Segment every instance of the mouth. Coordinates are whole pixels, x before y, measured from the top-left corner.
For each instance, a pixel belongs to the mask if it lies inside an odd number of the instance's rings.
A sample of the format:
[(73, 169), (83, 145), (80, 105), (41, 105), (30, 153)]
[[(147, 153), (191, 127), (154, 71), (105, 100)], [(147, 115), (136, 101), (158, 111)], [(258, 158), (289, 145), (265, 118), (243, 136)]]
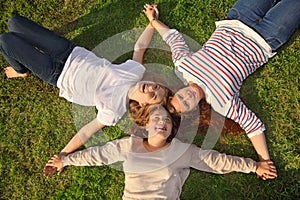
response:
[(155, 130), (160, 131), (167, 131), (167, 128), (164, 126), (160, 126), (155, 128), (157, 129)]
[(140, 89), (142, 93), (147, 93), (153, 91), (155, 91), (159, 89), (159, 87), (160, 86), (149, 83), (145, 83), (141, 84), (141, 88), (140, 86), (141, 89)]

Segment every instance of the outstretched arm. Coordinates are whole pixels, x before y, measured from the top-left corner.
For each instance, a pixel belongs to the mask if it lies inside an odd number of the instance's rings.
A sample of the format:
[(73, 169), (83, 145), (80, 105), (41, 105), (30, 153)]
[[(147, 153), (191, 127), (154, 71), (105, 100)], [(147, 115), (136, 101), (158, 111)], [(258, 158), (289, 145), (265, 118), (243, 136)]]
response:
[(256, 162), (249, 158), (245, 158), (237, 156), (227, 155), (223, 153), (220, 153), (214, 150), (203, 150), (195, 146), (193, 148), (190, 166), (196, 169), (203, 171), (215, 173), (219, 174), (223, 174), (233, 172), (233, 171), (246, 173), (255, 172), (258, 176), (263, 178), (264, 180), (269, 179), (273, 179), (277, 177), (276, 167), (274, 165), (272, 161), (266, 161)]
[(134, 51), (132, 60), (136, 61), (142, 64), (143, 62), (144, 54), (149, 45), (151, 41), (155, 30), (151, 24), (149, 24), (145, 29), (137, 41), (134, 47)]
[(105, 126), (106, 125), (101, 124), (97, 119), (95, 119), (80, 129), (78, 133), (74, 136), (64, 148), (61, 152), (61, 154), (66, 154), (70, 153), (74, 151), (86, 143), (94, 134)]
[[(65, 155), (71, 153), (86, 143), (94, 134), (105, 126), (106, 125), (101, 124), (97, 119), (95, 119), (89, 123), (80, 129), (80, 130), (69, 142), (64, 148), (61, 152), (60, 155)], [(44, 170), (45, 176), (50, 177), (51, 177), (57, 170), (59, 175), (62, 172), (63, 168), (63, 167), (60, 168), (52, 167), (48, 165), (47, 164), (44, 168)]]
[(261, 161), (266, 160), (270, 160), (270, 158), (264, 133), (263, 132), (265, 129), (263, 124), (259, 118), (248, 108), (246, 106), (238, 96), (236, 94), (235, 98), (233, 98), (231, 103), (231, 107), (228, 112), (226, 117), (227, 117), (231, 119), (240, 125), (240, 126), (247, 134), (247, 135), (250, 139)]
[[(54, 155), (47, 163), (44, 169), (44, 176), (49, 178), (57, 171), (59, 175), (64, 167), (69, 165), (78, 166), (97, 166), (106, 165), (120, 161), (122, 161), (122, 149), (119, 141), (123, 141), (128, 142), (125, 138), (124, 140), (116, 140), (109, 142), (102, 146), (98, 146), (90, 147), (86, 149), (65, 155)], [(54, 169), (51, 171), (46, 169)]]

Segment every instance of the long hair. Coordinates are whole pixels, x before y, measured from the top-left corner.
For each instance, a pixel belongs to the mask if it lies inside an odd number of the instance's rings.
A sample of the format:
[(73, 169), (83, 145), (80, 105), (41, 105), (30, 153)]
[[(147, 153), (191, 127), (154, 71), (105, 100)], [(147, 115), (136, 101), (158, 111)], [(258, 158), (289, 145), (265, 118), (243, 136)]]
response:
[[(199, 105), (199, 109), (186, 113), (185, 112), (183, 116), (180, 112), (181, 117), (188, 118), (190, 121), (189, 126), (198, 126), (198, 133), (203, 134), (207, 133), (209, 127), (213, 128), (218, 126), (223, 123), (222, 134), (226, 134), (239, 135), (244, 131), (239, 125), (239, 124), (228, 118), (227, 119), (226, 117), (224, 122), (224, 117), (212, 109), (211, 105), (206, 102), (205, 100), (201, 100), (198, 105)], [(171, 105), (170, 101), (171, 101), (173, 97), (169, 97), (168, 101), (166, 106), (171, 113), (176, 113), (176, 112), (175, 108)], [(211, 118), (212, 114), (215, 116), (213, 120)], [(187, 129), (190, 127), (185, 127), (183, 128)]]

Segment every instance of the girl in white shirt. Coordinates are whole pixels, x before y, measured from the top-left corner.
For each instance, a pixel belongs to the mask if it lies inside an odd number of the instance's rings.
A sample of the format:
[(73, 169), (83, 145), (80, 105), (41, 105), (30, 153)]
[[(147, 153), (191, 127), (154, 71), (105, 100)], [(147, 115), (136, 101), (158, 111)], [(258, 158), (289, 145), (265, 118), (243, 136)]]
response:
[(161, 103), (166, 102), (167, 97), (172, 94), (171, 90), (163, 86), (151, 81), (141, 81), (146, 68), (142, 64), (144, 53), (152, 38), (147, 35), (152, 35), (154, 30), (147, 27), (141, 35), (135, 45), (132, 59), (120, 64), (113, 64), (104, 58), (97, 57), (94, 53), (82, 47), (80, 47), (71, 41), (58, 35), (34, 22), (22, 16), (14, 16), (9, 20), (8, 25), (10, 32), (4, 33), (0, 36), (0, 51), (4, 57), (11, 66), (4, 68), (7, 78), (24, 77), (28, 76), (30, 70), (43, 80), (53, 85), (58, 87), (60, 91), (59, 95), (74, 103), (85, 106), (95, 106), (97, 109), (97, 117), (79, 130), (79, 131), (64, 148), (60, 153), (69, 153), (75, 150), (84, 144), (95, 133), (105, 126), (112, 126), (117, 123), (127, 110), (128, 105), (136, 109), (143, 107), (148, 104)]

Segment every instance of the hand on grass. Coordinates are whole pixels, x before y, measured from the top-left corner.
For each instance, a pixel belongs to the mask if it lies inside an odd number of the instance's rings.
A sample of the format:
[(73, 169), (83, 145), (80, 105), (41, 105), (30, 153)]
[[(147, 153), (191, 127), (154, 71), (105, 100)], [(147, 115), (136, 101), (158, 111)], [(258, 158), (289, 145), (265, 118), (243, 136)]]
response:
[(264, 180), (271, 179), (273, 179), (277, 177), (277, 173), (276, 168), (273, 162), (269, 160), (267, 161), (265, 161), (257, 162), (256, 174)]
[(61, 160), (61, 155), (54, 155), (48, 162), (44, 168), (44, 177), (45, 175), (48, 179), (49, 178), (56, 172), (57, 172), (59, 176), (60, 174), (63, 170), (64, 166), (63, 168), (62, 158)]

